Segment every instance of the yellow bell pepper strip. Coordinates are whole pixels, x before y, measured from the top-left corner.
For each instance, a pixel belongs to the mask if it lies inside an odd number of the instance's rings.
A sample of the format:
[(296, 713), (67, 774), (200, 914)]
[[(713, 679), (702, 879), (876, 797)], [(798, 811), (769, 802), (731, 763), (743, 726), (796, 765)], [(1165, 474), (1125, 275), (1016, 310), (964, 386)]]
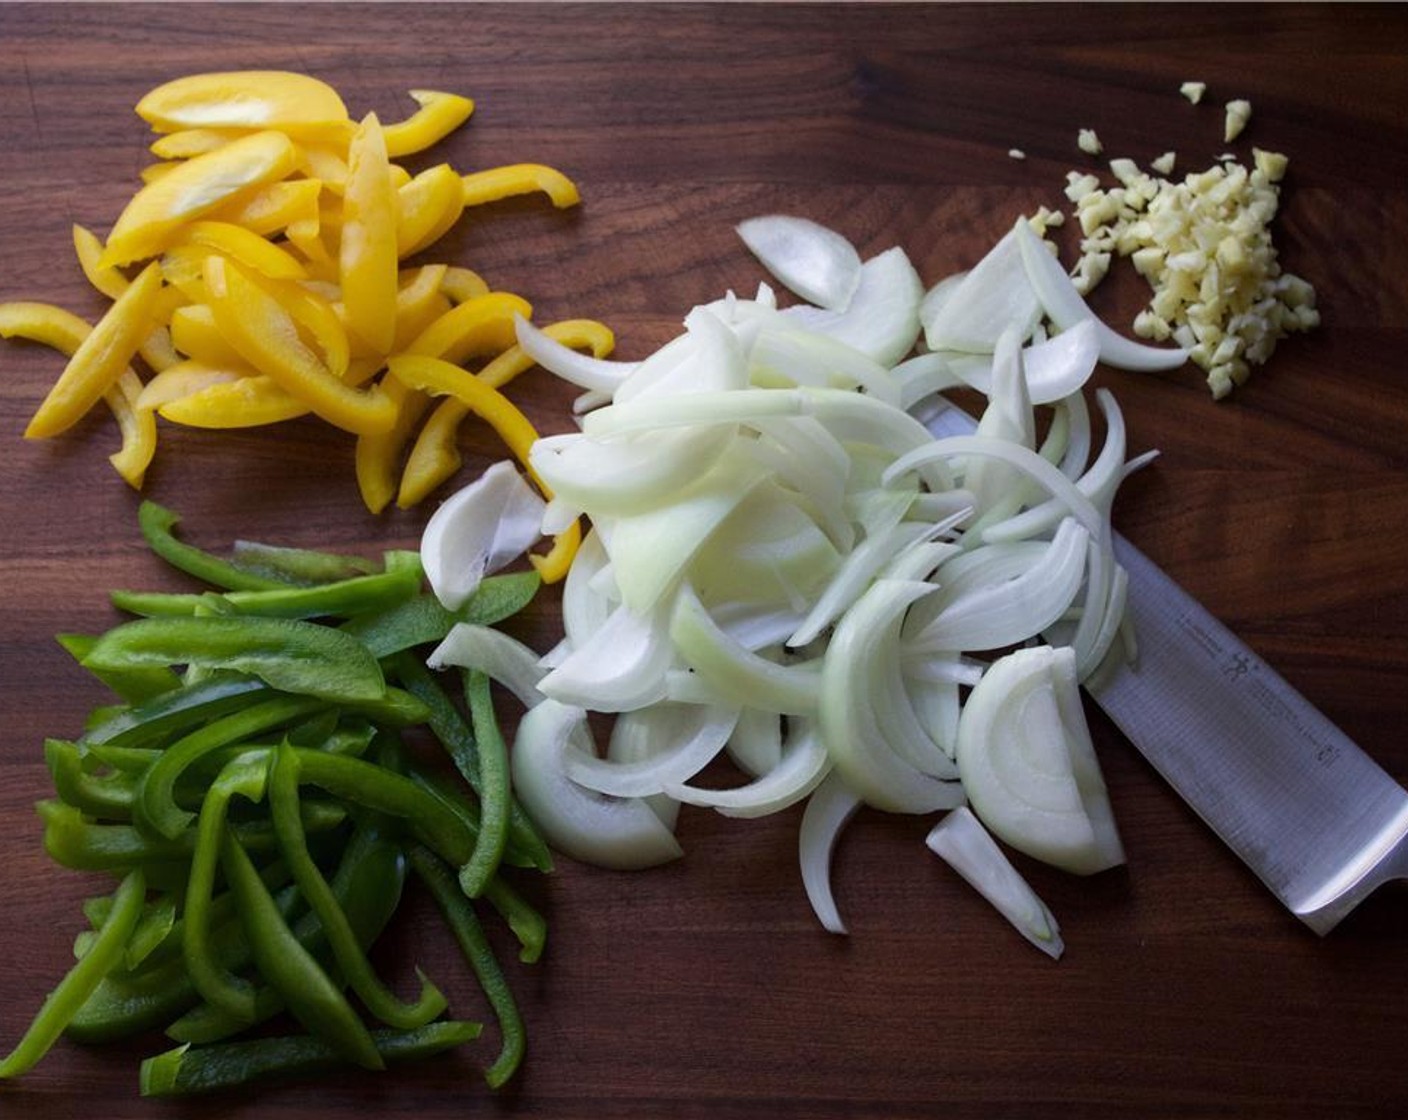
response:
[(100, 264), (119, 266), (159, 254), (175, 239), (184, 224), (202, 217), (242, 193), (288, 176), (298, 167), (298, 150), (290, 139), (280, 132), (266, 131), (237, 139), (216, 150), (180, 163), (138, 191), (120, 214), (108, 238)]
[(580, 200), (578, 189), (572, 181), (555, 169), (543, 165), (523, 163), (484, 170), (462, 176), (465, 206), (472, 207), (512, 197), (538, 192), (546, 193), (556, 208), (566, 208), (577, 204)]
[(308, 75), (293, 72), (252, 70), (195, 74), (170, 81), (148, 92), (137, 104), (135, 111), (157, 131), (168, 133), (190, 128), (217, 128), (276, 129), (298, 137), (335, 138), (345, 132), (348, 120), (347, 108), (332, 87)]
[(520, 315), (526, 319), (531, 318), (531, 306), (518, 295), (502, 292), (492, 292), (471, 299), (446, 312), (429, 325), (406, 349), (407, 353), (441, 358), (453, 364), (461, 364), (470, 357), (501, 352), (515, 344), (514, 317)]
[(323, 184), (315, 178), (285, 180), (269, 184), (248, 196), (237, 199), (211, 212), (209, 218), (243, 227), (253, 233), (265, 236), (290, 228), (294, 223), (311, 218), (315, 233), (317, 228), (318, 203)]
[(350, 343), (348, 335), (334, 305), (313, 289), (296, 282), (268, 280), (256, 275), (248, 277), (279, 303), (306, 336), (321, 351), (324, 362), (334, 377), (345, 380), (350, 360)]
[[(392, 357), (387, 364), (390, 374), (414, 388), (436, 395), (449, 395), (458, 399), (494, 429), (546, 497), (551, 498), (553, 494), (529, 463), (529, 452), (539, 434), (520, 410), (498, 391), (461, 368), (441, 359), (421, 355), (407, 354)], [(570, 527), (555, 538), (552, 550), (545, 556), (532, 555), (529, 559), (545, 583), (557, 582), (564, 578), (580, 542), (580, 524), (575, 520)]]
[(377, 435), (358, 437), (354, 459), (356, 477), (360, 494), (368, 510), (374, 514), (380, 513), (390, 502), (397, 492), (396, 467), (400, 453), (417, 423), (429, 404), (429, 398), (423, 393), (413, 391), (396, 377), (387, 377), (382, 380), (382, 388), (397, 406), (397, 421), (390, 431)]
[(242, 361), (237, 368), (207, 364), (194, 359), (186, 359), (166, 368), (146, 383), (135, 403), (139, 410), (155, 411), (173, 402), (192, 396), (214, 385), (232, 382), (254, 374)]
[(465, 204), (461, 176), (447, 164), (441, 164), (418, 174), (398, 190), (398, 215), (396, 235), (398, 257), (404, 258), (422, 250), (435, 242), (453, 227), (462, 214)]
[[(153, 321), (157, 324), (138, 349), (143, 359), (154, 371), (160, 371), (180, 360), (165, 324), (176, 307), (186, 302), (186, 296), (176, 288), (164, 287), (158, 295), (153, 311)], [(98, 264), (103, 249), (102, 242), (92, 232), (76, 224), (72, 230), (74, 248), (84, 274), (96, 290), (115, 300), (126, 290), (130, 282), (119, 270), (111, 266), (103, 267)]]
[[(459, 400), (450, 396), (440, 402), (421, 428), (406, 463), (397, 496), (399, 508), (412, 508), (459, 470), (462, 460), (458, 447), (458, 430), (469, 409)], [(574, 348), (589, 348), (597, 359), (607, 357), (614, 347), (614, 334), (603, 324), (590, 320), (570, 320), (548, 325), (542, 332), (559, 343)], [(497, 390), (534, 365), (534, 360), (515, 344), (494, 359), (476, 374), (478, 379)]]
[(179, 353), (206, 366), (245, 368), (251, 373), (255, 372), (219, 331), (215, 323), (214, 315), (207, 303), (192, 303), (175, 310), (170, 319), (169, 328), (173, 344)]
[(321, 145), (305, 144), (300, 147), (301, 169), (305, 175), (320, 182), (325, 190), (339, 196), (345, 193), (348, 171), (345, 148), (339, 149)]
[(364, 392), (350, 387), (337, 378), (299, 337), (296, 321), (280, 302), (233, 263), (213, 255), (206, 261), (206, 279), (217, 327), (246, 360), (329, 423), (357, 434), (374, 434), (389, 430), (395, 422), (396, 407), (378, 386)]
[(393, 189), (398, 192), (404, 187), (409, 184), (412, 178), (412, 173), (399, 164), (388, 162), (388, 169)]
[(193, 222), (185, 231), (177, 245), (188, 244), (217, 251), (264, 276), (277, 280), (299, 280), (307, 278), (307, 271), (294, 256), (261, 236), (232, 223), (210, 220)]
[(26, 428), (25, 438), (47, 438), (58, 434), (76, 423), (121, 377), (143, 339), (150, 333), (151, 311), (161, 284), (161, 270), (153, 263), (121, 295), (77, 347), (65, 369)]
[(393, 159), (425, 150), (437, 143), (463, 124), (473, 114), (474, 102), (470, 99), (459, 95), (429, 90), (412, 90), (408, 93), (421, 107), (405, 120), (385, 126), (384, 131), (388, 154)]
[(207, 128), (190, 128), (170, 133), (161, 137), (149, 146), (149, 151), (161, 160), (178, 160), (206, 154), (247, 133), (243, 130)]
[(241, 377), (227, 381), (213, 381), (204, 388), (160, 405), (158, 411), (162, 418), (184, 426), (207, 429), (232, 429), (265, 426), (305, 416), (311, 411), (308, 405), (291, 396), (270, 377), (263, 375)]
[(440, 290), (455, 303), (462, 303), (476, 296), (487, 294), (490, 290), (488, 285), (476, 272), (461, 266), (450, 266), (447, 270)]
[(388, 354), (394, 341), (398, 261), (396, 250), (396, 199), (380, 125), (374, 113), (366, 115), (349, 145), (347, 186), (343, 202), (343, 224), (339, 257), (341, 290), (349, 326), (373, 351)]
[(205, 283), (204, 272), (205, 260), (210, 251), (191, 245), (179, 245), (168, 249), (159, 260), (163, 278), (168, 285), (177, 289), (193, 304), (209, 304), (209, 293)]
[(173, 160), (147, 165), (139, 169), (138, 176), (144, 184), (153, 184), (180, 166), (182, 162)]
[[(108, 459), (124, 480), (139, 490), (146, 470), (154, 456), (156, 444), (156, 426), (152, 413), (138, 409), (136, 403), (144, 386), (133, 370), (125, 368), (114, 386), (102, 395), (118, 423), (122, 436), (122, 448)], [(0, 337), (22, 337), (50, 346), (71, 357), (93, 329), (83, 319), (61, 308), (48, 304), (28, 302), (0, 303)]]
[(396, 340), (393, 349), (402, 351), (434, 321), (451, 309), (451, 305), (441, 291), (448, 266), (440, 263), (402, 271), (398, 279), (399, 286), (396, 299)]
[(103, 244), (96, 234), (76, 223), (71, 229), (75, 253), (85, 277), (96, 290), (111, 299), (119, 298), (131, 282), (114, 266), (99, 266), (99, 260), (103, 251)]

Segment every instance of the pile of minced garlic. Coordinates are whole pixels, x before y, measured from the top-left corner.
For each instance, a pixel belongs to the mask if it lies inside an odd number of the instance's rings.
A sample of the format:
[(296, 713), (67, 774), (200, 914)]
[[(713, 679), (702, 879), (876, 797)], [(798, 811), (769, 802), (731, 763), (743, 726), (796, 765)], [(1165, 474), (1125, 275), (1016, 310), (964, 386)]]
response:
[[(1153, 289), (1152, 299), (1133, 321), (1134, 334), (1157, 341), (1172, 339), (1205, 371), (1213, 396), (1221, 399), (1269, 359), (1279, 339), (1292, 331), (1307, 331), (1320, 323), (1312, 284), (1280, 269), (1271, 229), (1288, 160), (1283, 154), (1254, 148), (1250, 169), (1228, 153), (1206, 170), (1188, 173), (1181, 182), (1170, 181), (1176, 154), (1169, 151), (1150, 163), (1153, 175), (1128, 158), (1111, 159), (1109, 167), (1119, 185), (1105, 188), (1094, 174), (1070, 171), (1065, 192), (1081, 228), (1080, 257), (1071, 274), (1078, 288), (1086, 294), (1107, 274), (1114, 253), (1129, 258)], [(1243, 99), (1227, 103), (1224, 142), (1235, 140), (1250, 119), (1251, 106)], [(1093, 130), (1081, 129), (1077, 146), (1091, 155), (1102, 150)], [(1192, 102), (1200, 101), (1205, 86), (1189, 82), (1180, 91)], [(1048, 213), (1041, 217), (1044, 227), (1059, 224), (1059, 216)]]

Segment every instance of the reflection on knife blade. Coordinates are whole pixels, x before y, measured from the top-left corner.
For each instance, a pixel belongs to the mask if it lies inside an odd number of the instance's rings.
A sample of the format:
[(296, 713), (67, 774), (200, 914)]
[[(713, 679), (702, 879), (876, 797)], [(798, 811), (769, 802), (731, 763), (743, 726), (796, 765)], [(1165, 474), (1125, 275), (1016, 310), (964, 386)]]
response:
[[(1408, 792), (1268, 665), (1128, 541), (1116, 537), (1116, 556), (1129, 574), (1129, 609), (1139, 647), (1134, 664), (1114, 664), (1086, 684), (1091, 696), (1158, 771), (1296, 916), (1318, 933), (1327, 933), (1376, 887), (1393, 878), (1408, 878)], [(948, 408), (925, 419), (936, 436), (970, 432), (975, 422), (958, 409)]]

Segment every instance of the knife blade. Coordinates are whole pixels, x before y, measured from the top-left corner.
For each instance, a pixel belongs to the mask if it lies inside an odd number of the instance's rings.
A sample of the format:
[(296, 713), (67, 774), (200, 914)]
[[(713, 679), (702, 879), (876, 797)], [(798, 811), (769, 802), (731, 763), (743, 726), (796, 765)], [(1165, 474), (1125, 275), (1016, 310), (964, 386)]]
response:
[[(1128, 610), (1132, 618), (1138, 654), (1131, 663), (1113, 661), (1086, 684), (1087, 691), (1135, 747), (1294, 915), (1324, 936), (1377, 887), (1394, 878), (1408, 878), (1408, 791), (1232, 632), (1133, 545), (1117, 534), (1114, 553), (1129, 575)], [(923, 418), (935, 436), (971, 433), (975, 421), (951, 406)]]

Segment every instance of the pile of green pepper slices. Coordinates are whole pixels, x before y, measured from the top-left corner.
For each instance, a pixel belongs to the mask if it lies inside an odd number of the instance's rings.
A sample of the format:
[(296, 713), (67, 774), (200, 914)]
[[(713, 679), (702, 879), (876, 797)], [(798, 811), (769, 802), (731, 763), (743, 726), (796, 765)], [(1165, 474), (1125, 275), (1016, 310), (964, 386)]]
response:
[[(139, 1087), (147, 1096), (200, 1092), (349, 1062), (371, 1068), (444, 1050), (478, 1036), (479, 1023), (442, 1019), (448, 1001), (427, 976), (413, 1000), (401, 999), (380, 980), (366, 954), (396, 911), (409, 869), (428, 886), (499, 1022), (502, 1049), (484, 1077), (495, 1088), (510, 1079), (525, 1053), (523, 1021), (473, 905), (483, 899), (509, 924), (526, 963), (539, 959), (546, 923), (500, 872), (502, 866), (550, 870), (550, 851), (510, 793), (506, 750), (484, 674), (465, 673), (463, 706), (447, 693), (414, 649), (441, 639), (457, 622), (496, 624), (526, 606), (540, 582), (533, 571), (489, 578), (459, 611), (449, 612), (425, 591), (418, 554), (391, 550), (378, 565), (356, 557), (242, 542), (228, 560), (177, 539), (177, 515), (149, 501), (138, 512), (142, 536), (159, 557), (218, 590), (189, 594), (114, 592), (114, 605), (142, 617), (96, 637), (63, 635), (63, 646), (115, 692), (121, 703), (93, 712), (81, 737), (44, 745), (57, 796), (38, 804), (47, 852), (64, 867), (120, 875), (117, 891), (84, 904), (90, 927), (75, 942), (76, 965), (45, 1001), (25, 1037), (0, 1065), (0, 1078), (22, 1075), (65, 1033), (77, 1041), (100, 1042), (160, 1029), (182, 1045), (143, 1061)], [(463, 783), (408, 751), (402, 732), (423, 725), (444, 749)], [(285, 1011), (308, 1033), (284, 1037), (239, 1037)], [(380, 1025), (372, 1028), (346, 992)]]

